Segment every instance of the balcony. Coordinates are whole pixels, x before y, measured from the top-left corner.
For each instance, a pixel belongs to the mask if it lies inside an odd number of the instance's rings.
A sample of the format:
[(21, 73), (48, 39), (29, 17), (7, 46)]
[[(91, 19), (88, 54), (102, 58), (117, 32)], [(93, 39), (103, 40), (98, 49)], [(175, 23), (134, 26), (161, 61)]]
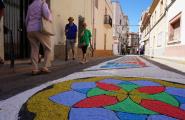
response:
[(112, 19), (110, 15), (105, 15), (104, 18), (104, 23), (107, 28), (112, 28)]

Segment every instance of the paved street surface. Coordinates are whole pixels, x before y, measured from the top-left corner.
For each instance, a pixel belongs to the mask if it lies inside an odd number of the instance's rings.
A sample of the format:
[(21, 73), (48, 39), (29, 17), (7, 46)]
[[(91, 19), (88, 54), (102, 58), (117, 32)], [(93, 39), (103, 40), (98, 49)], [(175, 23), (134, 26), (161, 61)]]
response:
[[(29, 84), (28, 88), (19, 90), (11, 95), (7, 89), (1, 96), (8, 99), (0, 101), (0, 120), (17, 120), (18, 118), (21, 120), (30, 120), (34, 119), (43, 120), (95, 120), (132, 120), (136, 119), (141, 120), (170, 120), (185, 119), (185, 73), (154, 62), (150, 62), (143, 58), (138, 56), (123, 56), (125, 57), (118, 58), (101, 63), (91, 67), (86, 66), (78, 68), (77, 70), (61, 76), (62, 71), (50, 74), (52, 76), (38, 76), (31, 78), (35, 84), (31, 85), (25, 77), (16, 78), (15, 82), (25, 78)], [(44, 82), (35, 83), (37, 79)], [(63, 69), (68, 71), (67, 67)], [(22, 85), (26, 85), (26, 81)], [(5, 95), (6, 91), (8, 95)], [(20, 91), (25, 91), (21, 93)]]
[(70, 60), (66, 62), (57, 60), (53, 62), (53, 67), (51, 68), (52, 72), (53, 73), (42, 75), (36, 76), (32, 76), (31, 73), (31, 64), (28, 62), (24, 63), (26, 64), (21, 64), (15, 65), (15, 72), (12, 72), (13, 70), (9, 68), (9, 66), (8, 65), (0, 66), (0, 82), (1, 80), (0, 89), (0, 100), (3, 100), (15, 95), (21, 92), (28, 90), (32, 88), (40, 85), (44, 83), (58, 79), (64, 77), (73, 73), (76, 72), (80, 71), (86, 68), (97, 64), (105, 61), (117, 58), (118, 57), (109, 57), (105, 58), (103, 57), (101, 58), (91, 58), (89, 63), (85, 64), (86, 65), (79, 64), (79, 62), (77, 59), (76, 61)]

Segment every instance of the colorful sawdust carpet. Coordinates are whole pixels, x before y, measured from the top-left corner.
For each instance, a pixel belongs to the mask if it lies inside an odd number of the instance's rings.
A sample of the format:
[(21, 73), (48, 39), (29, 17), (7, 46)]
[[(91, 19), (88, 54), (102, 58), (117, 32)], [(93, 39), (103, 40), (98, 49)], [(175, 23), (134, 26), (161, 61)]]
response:
[[(42, 118), (45, 117), (47, 118), (49, 115), (53, 115), (53, 119), (61, 119), (68, 120), (66, 119), (73, 120), (136, 120), (173, 120), (180, 119), (185, 120), (185, 85), (158, 80), (139, 78), (87, 78), (89, 79), (78, 80), (67, 82), (61, 83), (39, 93), (32, 97), (27, 103), (28, 110), (37, 114), (37, 117), (41, 116)], [(49, 110), (45, 107), (48, 106)], [(33, 107), (36, 103), (37, 105)], [(43, 99), (47, 99), (47, 101)]]
[(131, 57), (131, 56), (126, 58), (124, 57), (118, 60), (112, 61), (114, 62), (109, 62), (104, 65), (100, 66), (100, 69), (122, 69), (133, 68), (137, 68), (146, 67), (147, 65), (142, 61), (138, 58), (136, 57)]

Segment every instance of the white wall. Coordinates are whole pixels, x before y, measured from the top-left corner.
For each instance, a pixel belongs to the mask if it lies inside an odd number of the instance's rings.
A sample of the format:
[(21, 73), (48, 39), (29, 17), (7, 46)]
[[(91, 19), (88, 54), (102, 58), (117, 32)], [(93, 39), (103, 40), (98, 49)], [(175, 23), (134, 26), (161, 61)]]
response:
[[(122, 40), (125, 39), (126, 41), (127, 37), (127, 34), (126, 34), (128, 31), (128, 27), (127, 27), (123, 25), (127, 25), (128, 23), (128, 17), (125, 17), (125, 16), (122, 10), (121, 6), (119, 2), (114, 1), (113, 3), (112, 1), (113, 7), (113, 36), (115, 40), (114, 39), (114, 44), (116, 44), (112, 46), (114, 46), (114, 50), (113, 51), (115, 55), (116, 55), (120, 54), (117, 52), (122, 50), (117, 50), (122, 48), (120, 47), (123, 42)], [(120, 21), (121, 19), (121, 23), (120, 25)], [(122, 27), (124, 26), (124, 28)], [(119, 46), (118, 44), (119, 42)]]
[(176, 1), (171, 7), (168, 12), (168, 22), (171, 20), (181, 12), (181, 34), (180, 32), (181, 36), (181, 41), (180, 39), (181, 43), (181, 44), (185, 44), (185, 1), (183, 0), (176, 0)]
[(56, 36), (54, 38), (55, 44), (64, 44), (65, 40), (65, 36), (64, 32), (65, 26), (68, 22), (68, 19), (70, 16), (74, 18), (75, 19), (74, 22), (77, 26), (78, 24), (78, 18), (81, 14), (82, 17), (85, 17), (86, 22), (88, 26), (88, 29), (89, 27), (91, 31), (92, 29), (92, 17), (91, 4), (88, 3), (92, 1), (76, 0), (52, 0), (51, 3), (51, 8), (53, 13), (55, 26)]
[(165, 14), (166, 1), (164, 0), (163, 1), (163, 7), (162, 11), (164, 12), (161, 12), (161, 5), (160, 3), (162, 2), (159, 2), (151, 16), (150, 20), (151, 26), (150, 38), (149, 40), (150, 48), (149, 52), (150, 51), (149, 55), (152, 57), (159, 57), (164, 56), (165, 52), (166, 44), (166, 42), (168, 38), (167, 35), (168, 37), (168, 33), (167, 16)]

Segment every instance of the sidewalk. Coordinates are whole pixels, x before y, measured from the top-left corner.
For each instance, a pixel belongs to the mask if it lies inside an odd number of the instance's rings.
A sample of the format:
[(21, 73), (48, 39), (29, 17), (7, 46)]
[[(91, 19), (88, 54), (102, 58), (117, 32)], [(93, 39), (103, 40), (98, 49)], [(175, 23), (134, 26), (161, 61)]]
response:
[[(5, 64), (1, 64), (0, 67), (0, 76), (3, 77), (9, 76), (12, 75), (27, 73), (30, 73), (31, 75), (32, 65), (30, 60), (19, 60), (15, 62), (14, 68), (10, 68), (10, 64), (9, 61), (5, 61), (7, 62)], [(57, 67), (61, 67), (59, 66), (66, 64), (70, 64), (70, 61), (66, 61), (68, 62), (60, 60), (56, 60), (52, 62), (52, 66), (51, 69), (53, 69)]]
[(182, 62), (175, 61), (164, 59), (156, 58), (152, 58), (144, 56), (143, 57), (149, 60), (154, 61), (161, 64), (165, 65), (172, 68), (184, 73), (185, 73), (185, 61), (184, 63)]
[(86, 64), (80, 64), (78, 60), (70, 60), (66, 62), (64, 61), (59, 60), (55, 60), (52, 65), (51, 70), (52, 72), (49, 74), (43, 74), (35, 76), (32, 76), (31, 73), (31, 64), (29, 61), (21, 64), (16, 64), (15, 67), (15, 71), (13, 72), (12, 68), (11, 70), (8, 64), (6, 64), (2, 66), (0, 66), (0, 83), (1, 81), (0, 88), (0, 100), (6, 99), (21, 92), (25, 91), (43, 84), (48, 82), (62, 78), (73, 73), (82, 71), (82, 70), (87, 68), (91, 66), (93, 66), (105, 61), (117, 58), (118, 57), (112, 56), (114, 57), (98, 57), (90, 58), (88, 63)]
[[(9, 76), (7, 77), (20, 74), (29, 73), (31, 74), (32, 66), (30, 59), (25, 59), (27, 60), (16, 60), (15, 63), (14, 68), (10, 68), (10, 61), (6, 61), (5, 64), (0, 64), (0, 74), (1, 78), (4, 77)], [(78, 58), (75, 60), (70, 59), (67, 61), (56, 59), (53, 61), (52, 60), (52, 65), (50, 69), (53, 70), (55, 70), (61, 67), (62, 66), (68, 66), (74, 63), (78, 63), (79, 62), (79, 58)], [(96, 59), (101, 59), (100, 57), (98, 58), (94, 57), (92, 58), (93, 57), (89, 58), (90, 61)], [(39, 65), (41, 66), (43, 63), (43, 58), (42, 61)]]

